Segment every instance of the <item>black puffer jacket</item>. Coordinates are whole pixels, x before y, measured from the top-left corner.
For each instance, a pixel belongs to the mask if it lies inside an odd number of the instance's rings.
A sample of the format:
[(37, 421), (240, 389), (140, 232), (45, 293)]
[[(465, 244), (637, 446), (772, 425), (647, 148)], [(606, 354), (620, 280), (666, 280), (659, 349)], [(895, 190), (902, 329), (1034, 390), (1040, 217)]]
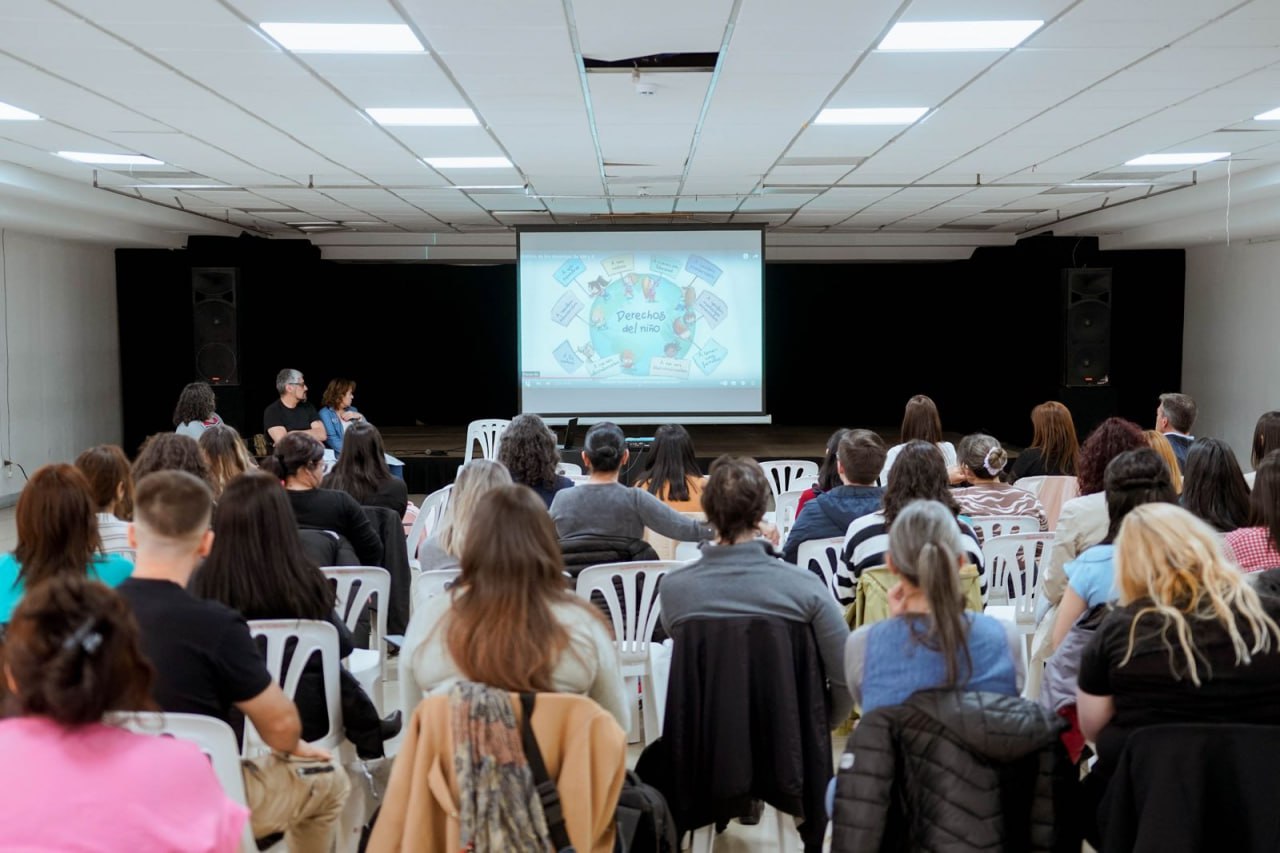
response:
[(1055, 849), (1054, 775), (1062, 757), (1058, 736), (1065, 723), (1032, 701), (990, 693), (928, 690), (914, 695), (905, 704), (874, 710), (860, 721), (848, 745), (837, 779), (832, 851), (1018, 851)]

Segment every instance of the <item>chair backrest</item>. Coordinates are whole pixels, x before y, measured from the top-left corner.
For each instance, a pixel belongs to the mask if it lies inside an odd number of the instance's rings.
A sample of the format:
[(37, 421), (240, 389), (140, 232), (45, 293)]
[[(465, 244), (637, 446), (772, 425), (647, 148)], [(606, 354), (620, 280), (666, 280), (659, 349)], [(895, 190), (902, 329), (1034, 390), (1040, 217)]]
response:
[(780, 533), (780, 544), (784, 542), (794, 523), (797, 513), (797, 507), (804, 492), (804, 489), (792, 489), (776, 496), (774, 522)]
[(381, 567), (359, 566), (333, 566), (321, 568), (322, 573), (335, 585), (337, 613), (353, 633), (365, 608), (370, 603), (370, 599), (376, 597), (373, 603), (376, 614), (369, 637), (369, 648), (377, 650), (386, 636), (391, 580), (390, 573)]
[(818, 473), (818, 467), (816, 463), (802, 460), (773, 460), (760, 463), (770, 483), (775, 498), (782, 493), (811, 486), (811, 482), (801, 485), (796, 478), (811, 478), (816, 481)]
[[(252, 636), (266, 638), (266, 666), (290, 700), (294, 699), (304, 669), (313, 655), (319, 654), (323, 677), (326, 707), (329, 726), (328, 732), (313, 744), (325, 749), (336, 749), (342, 742), (344, 734), (339, 687), (339, 650), (337, 629), (325, 620), (249, 620), (248, 625)], [(250, 721), (246, 718), (243, 756), (251, 757), (269, 750)]]
[(838, 598), (836, 587), (836, 572), (841, 556), (844, 540), (843, 536), (832, 537), (805, 541), (799, 547), (797, 555), (797, 565), (821, 577), (832, 594)]
[(447, 592), (460, 575), (460, 569), (443, 569), (418, 573), (413, 579), (411, 587), (411, 606), (415, 609), (428, 599)]
[(453, 486), (450, 484), (426, 496), (411, 529), (408, 534), (406, 542), (411, 563), (416, 562), (417, 551), (420, 542), (430, 536), (439, 523), (447, 506)]
[(1046, 562), (1054, 537), (1052, 533), (1033, 532), (1001, 535), (984, 540), (983, 551), (988, 584), (986, 602), (1011, 594), (1017, 621), (1023, 623), (1035, 621), (1035, 604), (1039, 566)]
[[(677, 559), (676, 555), (680, 542), (658, 533), (646, 527), (643, 536), (644, 540), (652, 546), (659, 560), (669, 561)], [(707, 516), (702, 512), (681, 512), (683, 516), (705, 522)], [(696, 547), (696, 543), (690, 543)]]
[(472, 459), (475, 446), (479, 446), (481, 458), (496, 461), (502, 434), (510, 424), (511, 420), (494, 419), (473, 421), (468, 424), (465, 446), (464, 461)]
[[(242, 772), (241, 756), (233, 729), (225, 722), (216, 718), (197, 714), (162, 712), (118, 712), (108, 715), (107, 722), (138, 734), (173, 737), (193, 743), (208, 757), (215, 775), (228, 798), (243, 806), (248, 806)], [(242, 853), (258, 850), (252, 834), (251, 822), (246, 818), (241, 841)]]
[(968, 516), (970, 524), (983, 542), (997, 536), (1024, 533), (1039, 532), (1039, 519), (1035, 516), (1007, 516), (988, 515), (984, 516)]
[(583, 472), (581, 466), (574, 463), (562, 462), (557, 465), (556, 470), (557, 474), (570, 477), (581, 476)]
[(1015, 487), (1029, 491), (1035, 494), (1045, 512), (1047, 523), (1047, 529), (1051, 531), (1056, 529), (1056, 523), (1063, 505), (1067, 501), (1079, 496), (1078, 479), (1073, 476), (1039, 476), (1021, 478), (1015, 483)]
[(613, 626), (620, 659), (623, 664), (643, 662), (647, 659), (649, 642), (658, 623), (660, 612), (658, 590), (660, 580), (668, 571), (679, 568), (684, 564), (674, 561), (640, 561), (636, 562), (603, 564), (585, 568), (577, 575), (576, 590), (578, 595), (589, 602), (595, 600), (595, 593), (599, 593), (604, 602)]

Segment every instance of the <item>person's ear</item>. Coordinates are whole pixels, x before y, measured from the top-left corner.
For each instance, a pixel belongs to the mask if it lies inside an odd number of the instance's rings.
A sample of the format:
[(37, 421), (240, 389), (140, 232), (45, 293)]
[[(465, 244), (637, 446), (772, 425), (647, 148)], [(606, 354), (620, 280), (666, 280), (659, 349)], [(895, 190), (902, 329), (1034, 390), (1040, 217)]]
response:
[(585, 450), (581, 452), (581, 458), (585, 469), (590, 470), (590, 463), (586, 452)]
[(890, 554), (885, 553), (886, 566), (892, 574), (897, 577), (901, 577), (901, 573), (896, 566)]
[(14, 694), (18, 693), (18, 685), (13, 675), (9, 664), (6, 662), (3, 667), (5, 682), (9, 693)]
[(116, 493), (116, 500), (117, 502), (123, 499), (125, 492), (125, 484), (122, 480), (117, 486)]
[(843, 476), (847, 476), (847, 474), (842, 463), (837, 459), (836, 461), (837, 473)]
[(127, 526), (127, 540), (130, 548), (136, 551), (138, 546), (138, 541), (136, 531), (136, 523), (130, 522)]
[(197, 554), (202, 558), (207, 557), (211, 550), (214, 539), (214, 531), (208, 528), (202, 535), (197, 550)]
[(624, 452), (620, 463), (624, 466), (626, 465), (629, 459), (630, 453), (629, 449), (624, 448)]

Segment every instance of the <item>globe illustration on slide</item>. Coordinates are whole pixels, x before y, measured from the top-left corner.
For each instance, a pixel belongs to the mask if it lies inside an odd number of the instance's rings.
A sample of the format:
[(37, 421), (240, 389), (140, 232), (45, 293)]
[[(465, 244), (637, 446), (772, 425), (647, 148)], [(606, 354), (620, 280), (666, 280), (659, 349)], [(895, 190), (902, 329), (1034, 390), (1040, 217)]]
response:
[(696, 326), (692, 305), (686, 305), (686, 291), (665, 277), (649, 272), (625, 274), (610, 281), (592, 302), (588, 313), (592, 346), (599, 357), (619, 356), (622, 362), (622, 372), (631, 375), (648, 375), (653, 357), (686, 358), (691, 348)]

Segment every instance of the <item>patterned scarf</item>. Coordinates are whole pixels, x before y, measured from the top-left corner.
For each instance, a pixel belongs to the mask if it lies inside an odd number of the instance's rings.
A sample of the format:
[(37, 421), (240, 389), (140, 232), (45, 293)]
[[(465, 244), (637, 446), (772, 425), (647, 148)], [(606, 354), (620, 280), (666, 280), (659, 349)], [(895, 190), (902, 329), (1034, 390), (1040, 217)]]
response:
[(552, 848), (547, 825), (532, 773), (523, 752), (521, 731), (517, 723), (509, 692), (473, 682), (457, 682), (450, 691), (451, 721), (454, 745), (454, 767), (460, 794), (460, 835), (464, 850), (489, 851), (510, 851), (514, 853), (545, 853)]

